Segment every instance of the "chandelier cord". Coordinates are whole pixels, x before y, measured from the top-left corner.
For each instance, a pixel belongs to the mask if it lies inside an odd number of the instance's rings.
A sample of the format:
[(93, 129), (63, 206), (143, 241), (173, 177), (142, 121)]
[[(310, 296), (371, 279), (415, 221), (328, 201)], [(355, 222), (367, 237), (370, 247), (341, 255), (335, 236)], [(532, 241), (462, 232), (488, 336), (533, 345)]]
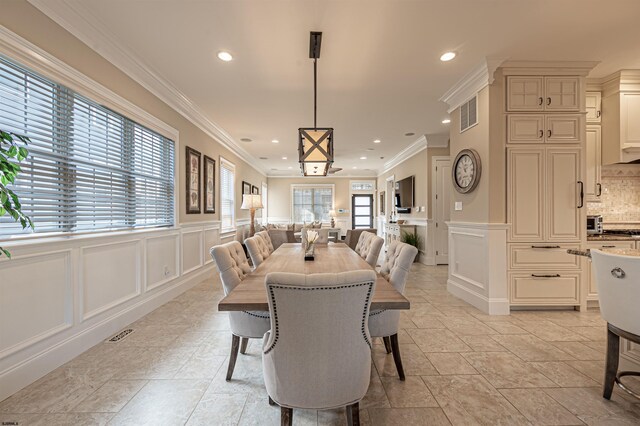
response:
[(317, 130), (317, 119), (316, 121), (317, 115), (317, 58), (314, 58), (314, 130)]

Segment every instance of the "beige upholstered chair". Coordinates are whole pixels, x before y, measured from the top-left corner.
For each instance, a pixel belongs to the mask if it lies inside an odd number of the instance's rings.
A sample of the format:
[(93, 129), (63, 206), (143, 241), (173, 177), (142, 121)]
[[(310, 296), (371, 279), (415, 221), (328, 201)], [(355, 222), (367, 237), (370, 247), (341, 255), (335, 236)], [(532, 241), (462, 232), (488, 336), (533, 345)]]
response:
[[(379, 273), (388, 281), (389, 281), (398, 292), (403, 293), (404, 291), (409, 271), (412, 264), (418, 251), (416, 247), (397, 241), (392, 241), (387, 250), (387, 255)], [(405, 380), (397, 334), (399, 327), (400, 310), (375, 310), (370, 313), (369, 318), (369, 328), (372, 337), (382, 337), (384, 341), (387, 353), (393, 352), (393, 356), (400, 380)]]
[[(265, 312), (239, 312), (229, 312), (229, 318), (232, 335), (232, 344), (230, 358), (226, 378), (227, 382), (231, 379), (236, 362), (241, 338), (242, 342), (240, 350), (244, 355), (249, 338), (261, 338), (270, 328), (269, 314)], [(251, 271), (248, 261), (241, 244), (237, 240), (229, 243), (213, 247), (210, 252), (218, 268), (225, 295), (229, 294)]]
[(248, 238), (244, 241), (246, 247), (254, 267), (257, 268), (265, 259), (269, 257), (271, 253), (265, 241), (261, 236), (255, 235), (254, 237)]
[(620, 378), (629, 375), (640, 375), (638, 372), (622, 372), (618, 373), (620, 337), (640, 345), (640, 311), (637, 306), (640, 299), (640, 257), (615, 255), (597, 250), (591, 250), (591, 255), (594, 267), (601, 315), (607, 322), (607, 351), (603, 392), (603, 398), (610, 399), (613, 391), (614, 383), (618, 383), (621, 388), (637, 397), (637, 395), (630, 391), (621, 383)]
[(272, 242), (271, 238), (267, 230), (263, 231), (261, 231), (256, 233), (255, 235), (261, 237), (264, 241), (269, 250), (269, 253), (273, 253), (275, 249)]
[(268, 229), (268, 233), (274, 248), (274, 250), (278, 248), (285, 243), (295, 243), (296, 241), (293, 230), (279, 229)]
[(270, 400), (281, 406), (282, 424), (292, 424), (292, 409), (329, 409), (347, 406), (348, 424), (359, 424), (359, 402), (365, 395), (369, 386), (371, 366), (371, 342), (366, 321), (376, 280), (376, 273), (370, 269), (334, 274), (330, 273), (309, 275), (286, 273), (274, 273), (266, 275), (266, 284), (273, 330), (265, 335), (263, 343), (263, 371), (266, 387)]
[(318, 232), (318, 239), (316, 240), (316, 244), (327, 244), (329, 241), (329, 229), (307, 228), (303, 228), (301, 232), (301, 241), (304, 246), (306, 243), (307, 235), (306, 230), (310, 230)]
[(363, 232), (369, 232), (377, 235), (377, 229), (373, 228), (369, 228), (365, 229), (359, 229), (347, 230), (346, 236), (344, 241), (351, 249), (355, 250), (357, 244), (362, 233)]
[(360, 241), (359, 241), (355, 251), (373, 268), (375, 268), (381, 250), (384, 243), (384, 240), (376, 235), (368, 232), (363, 232), (360, 237)]

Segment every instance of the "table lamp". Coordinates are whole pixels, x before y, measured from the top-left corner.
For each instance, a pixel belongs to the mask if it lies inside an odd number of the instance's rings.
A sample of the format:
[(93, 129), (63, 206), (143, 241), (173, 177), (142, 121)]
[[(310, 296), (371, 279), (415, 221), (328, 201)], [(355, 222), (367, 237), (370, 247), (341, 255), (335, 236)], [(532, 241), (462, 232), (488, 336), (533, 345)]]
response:
[(329, 214), (331, 218), (331, 228), (335, 228), (335, 219), (336, 211), (333, 209), (329, 211)]
[(250, 221), (251, 219), (250, 228), (250, 236), (254, 236), (255, 232), (255, 226), (254, 222), (255, 218), (255, 210), (263, 208), (262, 200), (261, 199), (261, 195), (255, 194), (243, 194), (242, 204), (240, 208), (244, 210), (250, 210)]

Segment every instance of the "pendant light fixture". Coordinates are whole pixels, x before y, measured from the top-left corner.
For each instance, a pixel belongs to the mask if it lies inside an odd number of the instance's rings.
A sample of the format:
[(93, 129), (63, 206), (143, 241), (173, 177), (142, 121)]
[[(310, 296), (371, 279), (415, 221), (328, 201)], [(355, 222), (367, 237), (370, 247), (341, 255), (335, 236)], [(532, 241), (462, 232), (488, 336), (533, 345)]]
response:
[(299, 160), (303, 176), (327, 176), (330, 168), (333, 162), (333, 128), (317, 128), (317, 60), (320, 56), (320, 52), (322, 36), (322, 32), (310, 32), (310, 42), (309, 57), (314, 60), (314, 123), (313, 128), (299, 128)]

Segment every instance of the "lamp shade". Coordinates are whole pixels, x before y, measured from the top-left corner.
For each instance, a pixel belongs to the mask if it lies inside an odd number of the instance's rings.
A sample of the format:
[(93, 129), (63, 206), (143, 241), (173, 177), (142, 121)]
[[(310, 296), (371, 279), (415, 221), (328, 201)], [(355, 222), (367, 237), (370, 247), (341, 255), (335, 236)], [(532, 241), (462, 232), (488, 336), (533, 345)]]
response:
[(241, 209), (247, 209), (245, 210), (254, 209), (259, 209), (263, 208), (262, 200), (261, 195), (255, 194), (244, 194), (242, 202)]
[(336, 211), (333, 209), (329, 211), (329, 216), (334, 217), (332, 216), (336, 216)]

